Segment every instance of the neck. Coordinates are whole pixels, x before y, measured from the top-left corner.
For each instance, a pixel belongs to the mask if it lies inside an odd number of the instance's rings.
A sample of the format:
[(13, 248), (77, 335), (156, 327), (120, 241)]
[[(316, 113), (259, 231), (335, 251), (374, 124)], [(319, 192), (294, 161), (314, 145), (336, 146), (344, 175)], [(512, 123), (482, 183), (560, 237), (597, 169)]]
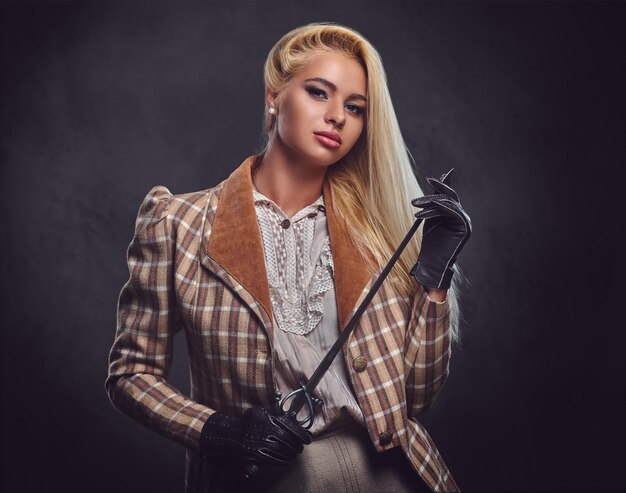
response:
[(287, 153), (270, 144), (258, 166), (253, 169), (253, 183), (258, 191), (276, 203), (290, 218), (303, 208), (317, 200), (322, 193), (324, 180), (327, 167), (313, 164), (307, 164), (297, 160)]

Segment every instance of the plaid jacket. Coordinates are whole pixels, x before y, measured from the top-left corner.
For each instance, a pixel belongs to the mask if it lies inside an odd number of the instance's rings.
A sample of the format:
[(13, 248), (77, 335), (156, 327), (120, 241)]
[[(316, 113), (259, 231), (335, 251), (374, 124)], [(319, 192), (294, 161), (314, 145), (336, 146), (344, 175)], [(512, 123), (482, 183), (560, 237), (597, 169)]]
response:
[[(271, 306), (263, 248), (252, 196), (251, 167), (258, 163), (258, 156), (250, 156), (225, 180), (214, 187), (197, 192), (175, 195), (162, 185), (152, 188), (141, 204), (127, 255), (130, 277), (118, 295), (117, 329), (110, 353), (105, 389), (115, 408), (158, 433), (186, 447), (186, 493), (200, 490), (199, 436), (204, 422), (215, 411), (236, 415), (252, 405), (272, 406), (276, 384), (273, 374)], [(401, 446), (413, 466), (433, 491), (458, 491), (458, 487), (432, 439), (416, 417), (431, 405), (448, 376), (451, 346), (448, 303), (431, 302), (420, 285), (414, 297), (400, 297), (386, 280), (373, 298), (343, 350), (353, 389), (366, 421), (367, 431), (378, 452)], [(323, 189), (334, 268), (339, 323), (343, 329), (381, 271), (371, 271), (354, 252), (350, 237), (339, 217), (333, 211), (330, 185), (326, 180)], [(184, 329), (189, 354), (191, 394), (188, 398), (166, 381), (172, 359), (174, 335)]]

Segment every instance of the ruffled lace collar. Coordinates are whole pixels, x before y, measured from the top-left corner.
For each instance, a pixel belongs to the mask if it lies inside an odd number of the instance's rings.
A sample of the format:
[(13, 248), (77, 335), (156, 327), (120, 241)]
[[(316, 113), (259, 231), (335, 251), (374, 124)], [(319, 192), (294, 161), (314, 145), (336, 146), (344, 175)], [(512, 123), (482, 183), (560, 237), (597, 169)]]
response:
[(333, 274), (333, 263), (326, 223), (326, 219), (323, 195), (290, 218), (270, 199), (253, 188), (254, 201), (263, 241), (266, 266), (272, 306), (277, 325), (283, 331), (301, 335), (309, 334), (318, 324), (322, 317), (324, 305), (323, 300), (325, 293), (334, 287)]

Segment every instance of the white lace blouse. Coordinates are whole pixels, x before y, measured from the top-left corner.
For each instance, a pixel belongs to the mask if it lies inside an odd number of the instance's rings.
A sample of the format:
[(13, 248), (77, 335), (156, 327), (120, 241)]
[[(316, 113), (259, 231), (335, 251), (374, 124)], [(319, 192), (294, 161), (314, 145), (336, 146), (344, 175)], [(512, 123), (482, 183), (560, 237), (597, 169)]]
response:
[[(276, 353), (275, 371), (279, 390), (285, 395), (300, 387), (300, 378), (309, 378), (317, 366), (339, 335), (339, 331), (333, 272), (333, 261), (329, 241), (323, 195), (289, 219), (276, 203), (259, 192), (253, 185), (254, 202), (264, 247), (264, 252), (274, 319), (274, 346)], [(309, 431), (315, 435), (330, 433), (352, 421), (351, 417), (363, 424), (363, 415), (353, 394), (341, 352), (335, 359), (329, 371), (321, 380), (315, 393), (325, 404), (317, 410), (313, 425)]]

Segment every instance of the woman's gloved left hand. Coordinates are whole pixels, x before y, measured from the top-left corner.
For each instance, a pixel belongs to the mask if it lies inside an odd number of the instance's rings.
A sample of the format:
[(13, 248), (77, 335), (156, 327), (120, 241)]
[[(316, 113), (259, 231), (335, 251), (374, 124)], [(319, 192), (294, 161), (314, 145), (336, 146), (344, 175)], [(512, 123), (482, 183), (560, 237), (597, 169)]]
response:
[(418, 260), (410, 272), (423, 287), (449, 289), (454, 272), (453, 266), (461, 250), (470, 236), (472, 229), (470, 218), (461, 206), (457, 193), (452, 189), (450, 176), (454, 167), (438, 180), (434, 178), (427, 178), (428, 183), (436, 193), (417, 198), (411, 201), (412, 205), (423, 209), (415, 214), (416, 218), (420, 217), (424, 218), (422, 245)]

